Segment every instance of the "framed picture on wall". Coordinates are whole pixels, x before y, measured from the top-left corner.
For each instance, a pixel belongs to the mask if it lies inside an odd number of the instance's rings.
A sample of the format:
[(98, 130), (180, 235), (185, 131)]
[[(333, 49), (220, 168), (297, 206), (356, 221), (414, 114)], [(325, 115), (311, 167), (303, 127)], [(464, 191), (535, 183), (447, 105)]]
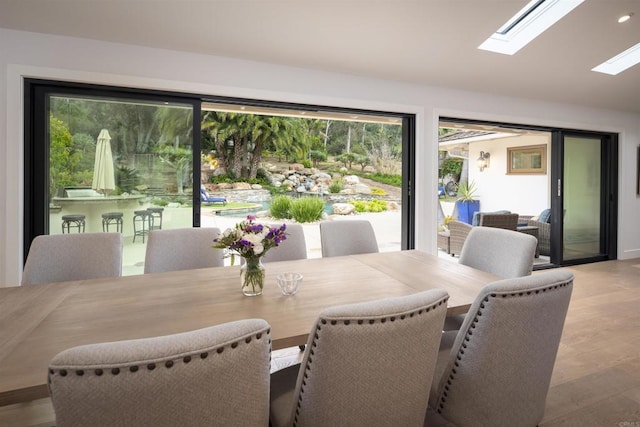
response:
[(507, 149), (507, 174), (547, 174), (547, 145), (535, 145), (533, 146), (509, 147)]

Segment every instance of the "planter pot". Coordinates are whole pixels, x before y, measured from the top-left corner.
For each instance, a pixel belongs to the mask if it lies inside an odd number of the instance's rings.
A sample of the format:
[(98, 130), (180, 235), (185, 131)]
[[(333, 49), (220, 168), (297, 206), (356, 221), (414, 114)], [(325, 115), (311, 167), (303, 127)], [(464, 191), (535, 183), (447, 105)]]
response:
[(465, 223), (470, 224), (472, 223), (473, 216), (475, 212), (479, 211), (480, 201), (478, 200), (473, 200), (471, 201), (456, 201), (456, 207), (458, 215), (458, 220)]

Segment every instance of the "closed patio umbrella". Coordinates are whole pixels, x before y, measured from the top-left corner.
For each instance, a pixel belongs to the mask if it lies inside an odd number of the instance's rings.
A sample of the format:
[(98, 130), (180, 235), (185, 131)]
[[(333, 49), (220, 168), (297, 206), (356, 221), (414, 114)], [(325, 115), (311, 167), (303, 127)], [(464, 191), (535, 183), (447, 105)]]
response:
[(106, 195), (108, 191), (111, 191), (115, 189), (115, 178), (112, 153), (110, 142), (111, 137), (106, 129), (102, 129), (97, 139), (92, 188), (97, 191), (102, 192)]

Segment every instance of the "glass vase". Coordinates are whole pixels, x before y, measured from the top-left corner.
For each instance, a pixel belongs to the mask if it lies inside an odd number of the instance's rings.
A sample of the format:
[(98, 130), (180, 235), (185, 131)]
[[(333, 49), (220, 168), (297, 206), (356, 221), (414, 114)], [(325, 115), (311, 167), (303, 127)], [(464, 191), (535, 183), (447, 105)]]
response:
[(262, 294), (263, 290), (265, 275), (265, 268), (261, 261), (261, 257), (253, 257), (249, 258), (244, 258), (245, 262), (240, 269), (240, 277), (243, 294), (247, 296), (257, 296)]

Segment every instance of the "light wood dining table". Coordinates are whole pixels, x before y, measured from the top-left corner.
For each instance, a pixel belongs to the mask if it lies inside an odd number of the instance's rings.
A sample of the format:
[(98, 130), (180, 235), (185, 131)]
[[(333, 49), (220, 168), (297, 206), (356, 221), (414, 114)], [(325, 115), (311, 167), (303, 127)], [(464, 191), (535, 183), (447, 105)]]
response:
[[(273, 349), (305, 344), (309, 330), (320, 312), (330, 306), (406, 295), (440, 287), (449, 293), (448, 315), (465, 313), (482, 286), (498, 279), (496, 276), (415, 250), (270, 263), (266, 264), (266, 280), (263, 296), (247, 297), (240, 292), (239, 266), (191, 270), (39, 285), (0, 288), (0, 406), (47, 397), (47, 368), (50, 361), (58, 352), (77, 345), (174, 334), (246, 318), (263, 318), (270, 324)], [(285, 272), (300, 272), (304, 277), (298, 293), (292, 296), (283, 296), (276, 285), (276, 275)]]

